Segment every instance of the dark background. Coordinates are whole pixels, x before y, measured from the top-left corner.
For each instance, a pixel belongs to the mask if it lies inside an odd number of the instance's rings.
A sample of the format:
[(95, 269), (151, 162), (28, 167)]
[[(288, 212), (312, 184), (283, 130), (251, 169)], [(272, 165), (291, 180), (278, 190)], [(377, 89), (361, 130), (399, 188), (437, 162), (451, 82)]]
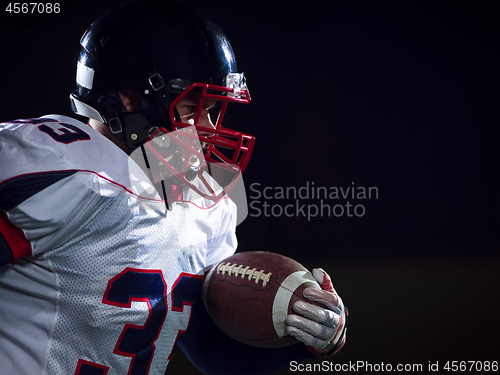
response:
[[(260, 187), (300, 187), (308, 185), (331, 187), (378, 187), (378, 199), (350, 200), (351, 205), (362, 204), (366, 213), (361, 217), (318, 217), (263, 215), (250, 208), (250, 215), (238, 228), (241, 251), (266, 250), (288, 255), (310, 268), (320, 266), (328, 271), (351, 313), (347, 346), (331, 360), (340, 364), (352, 361), (393, 364), (419, 363), (424, 364), (457, 360), (498, 360), (500, 328), (497, 315), (499, 310), (498, 171), (497, 163), (499, 66), (498, 23), (493, 5), (483, 3), (331, 1), (298, 2), (259, 0), (245, 2), (191, 0), (208, 13), (224, 28), (233, 44), (240, 71), (245, 71), (253, 100), (249, 106), (232, 106), (224, 124), (255, 135), (257, 139), (253, 157), (244, 175), (249, 197), (249, 185), (260, 182)], [(105, 10), (121, 1), (64, 1), (61, 15), (8, 15), (3, 5), (0, 66), (1, 121), (58, 113), (72, 116), (67, 95), (73, 90), (79, 39), (88, 25)], [(198, 374), (178, 350), (167, 373)], [(278, 210), (287, 204), (320, 205), (320, 199), (259, 199)], [(350, 199), (325, 200), (325, 204), (345, 204)]]

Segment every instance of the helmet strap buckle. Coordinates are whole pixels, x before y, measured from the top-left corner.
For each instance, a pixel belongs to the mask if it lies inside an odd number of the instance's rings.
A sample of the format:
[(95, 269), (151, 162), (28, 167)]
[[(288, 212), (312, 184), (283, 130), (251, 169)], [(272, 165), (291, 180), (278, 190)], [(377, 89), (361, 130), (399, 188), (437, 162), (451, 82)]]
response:
[(165, 84), (163, 79), (161, 75), (157, 72), (155, 68), (153, 66), (152, 70), (152, 74), (149, 75), (148, 80), (150, 85), (153, 89), (153, 90), (158, 92), (165, 88)]
[(110, 130), (113, 134), (117, 134), (122, 132), (123, 130), (121, 124), (121, 122), (116, 111), (116, 109), (114, 112), (115, 116), (109, 119), (108, 122), (108, 126)]

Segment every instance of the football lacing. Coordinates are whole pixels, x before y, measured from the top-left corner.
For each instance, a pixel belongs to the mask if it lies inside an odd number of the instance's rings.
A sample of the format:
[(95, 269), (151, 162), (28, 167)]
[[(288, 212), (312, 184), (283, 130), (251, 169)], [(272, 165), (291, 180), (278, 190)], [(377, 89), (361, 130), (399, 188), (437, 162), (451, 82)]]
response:
[(222, 262), (218, 265), (216, 270), (218, 275), (221, 271), (223, 276), (227, 270), (229, 276), (233, 276), (238, 277), (240, 274), (243, 280), (247, 275), (249, 281), (254, 279), (256, 284), (258, 284), (259, 280), (263, 281), (262, 285), (264, 288), (269, 281), (272, 274), (272, 272), (265, 274), (264, 270), (257, 271), (257, 268), (252, 268), (251, 270), (249, 266), (244, 267), (243, 265), (241, 265)]

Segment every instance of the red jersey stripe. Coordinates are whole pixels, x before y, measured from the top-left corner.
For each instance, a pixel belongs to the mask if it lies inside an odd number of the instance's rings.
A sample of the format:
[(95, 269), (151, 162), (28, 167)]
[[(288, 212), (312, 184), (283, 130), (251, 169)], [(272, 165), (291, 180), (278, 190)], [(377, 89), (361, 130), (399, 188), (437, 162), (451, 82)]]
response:
[(31, 244), (26, 238), (23, 231), (10, 222), (7, 216), (4, 212), (0, 212), (0, 231), (11, 250), (13, 261), (23, 257), (32, 255), (32, 251)]

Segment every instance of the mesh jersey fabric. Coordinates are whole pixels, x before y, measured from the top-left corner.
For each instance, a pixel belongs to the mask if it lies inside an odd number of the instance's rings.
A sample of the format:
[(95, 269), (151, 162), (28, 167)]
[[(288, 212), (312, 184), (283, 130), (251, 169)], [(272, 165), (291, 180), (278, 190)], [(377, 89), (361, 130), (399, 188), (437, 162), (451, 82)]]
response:
[(68, 117), (51, 115), (37, 119), (19, 120), (0, 125), (0, 211), (8, 225), (19, 229), (18, 233), (29, 246), (29, 254), (10, 254), (13, 261), (0, 268), (0, 361), (3, 372), (21, 374), (89, 374), (95, 370), (111, 375), (128, 373), (163, 374), (179, 334), (186, 330), (191, 315), (191, 305), (198, 293), (204, 271), (210, 265), (234, 253), (236, 246), (235, 228), (237, 208), (228, 197), (214, 203), (199, 197), (196, 201), (182, 200), (173, 202), (168, 210), (142, 171), (120, 150), (108, 140), (86, 125)]

